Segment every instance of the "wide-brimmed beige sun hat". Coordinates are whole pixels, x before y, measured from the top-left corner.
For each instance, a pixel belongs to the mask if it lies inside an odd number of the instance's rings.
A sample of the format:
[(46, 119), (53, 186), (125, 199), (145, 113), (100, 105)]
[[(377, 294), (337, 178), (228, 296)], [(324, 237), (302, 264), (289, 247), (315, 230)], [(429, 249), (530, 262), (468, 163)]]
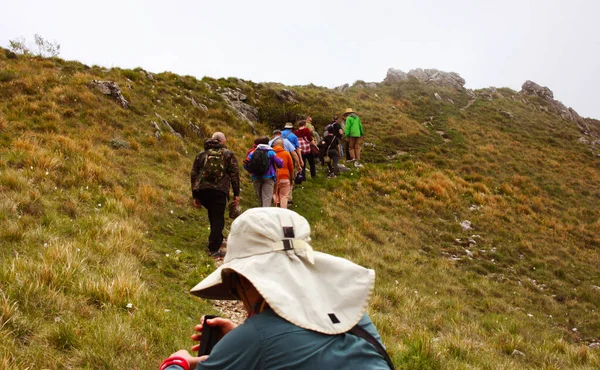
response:
[(294, 123), (288, 122), (287, 122), (284, 127), (286, 129), (292, 129), (294, 127), (293, 124)]
[(310, 245), (310, 226), (305, 218), (288, 209), (272, 207), (262, 207), (249, 209), (233, 221), (227, 243), (228, 249), (222, 265), (192, 289), (190, 293), (205, 298), (223, 300), (232, 300), (237, 299), (231, 292), (231, 273), (235, 272), (243, 276), (251, 282), (268, 304), (280, 317), (302, 328), (328, 334), (339, 334), (347, 331), (357, 324), (365, 312), (375, 282), (375, 272), (351, 262), (345, 259), (314, 251)]
[(344, 115), (354, 113), (356, 112), (351, 108), (346, 108), (345, 113), (344, 111)]

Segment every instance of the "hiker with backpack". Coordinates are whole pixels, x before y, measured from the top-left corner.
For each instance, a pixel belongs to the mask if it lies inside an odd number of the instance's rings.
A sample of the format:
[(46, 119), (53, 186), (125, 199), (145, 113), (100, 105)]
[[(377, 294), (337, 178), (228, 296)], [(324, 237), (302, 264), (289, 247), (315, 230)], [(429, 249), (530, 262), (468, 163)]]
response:
[(306, 163), (310, 164), (310, 170), (311, 178), (316, 178), (316, 170), (314, 157), (312, 153), (311, 146), (313, 139), (312, 133), (308, 127), (306, 127), (306, 121), (300, 121), (298, 124), (299, 128), (294, 133), (298, 139), (304, 165), (302, 168), (302, 174), (305, 179), (306, 177)]
[(191, 186), (195, 207), (202, 206), (207, 209), (210, 226), (210, 234), (208, 238), (208, 249), (211, 256), (220, 257), (224, 255), (220, 250), (224, 240), (223, 232), (225, 221), (225, 210), (231, 185), (233, 193), (232, 205), (239, 206), (240, 194), (240, 183), (238, 162), (233, 152), (225, 148), (226, 138), (222, 132), (215, 132), (211, 139), (206, 140), (204, 144), (204, 151), (196, 156), (191, 172)]
[(294, 168), (291, 155), (284, 149), (284, 139), (278, 137), (273, 143), (273, 149), (275, 152), (277, 157), (283, 161), (283, 166), (277, 170), (277, 177), (275, 185), (275, 189), (273, 195), (273, 199), (276, 207), (287, 208), (289, 196), (290, 196), (293, 179)]
[(324, 139), (322, 143), (322, 147), (326, 150), (324, 150), (325, 156), (324, 161), (328, 167), (328, 178), (335, 178), (339, 174), (339, 170), (338, 163), (341, 156), (339, 151), (340, 145), (340, 139), (335, 134), (334, 130), (334, 126), (328, 126), (328, 135)]
[(300, 158), (297, 153), (294, 146), (287, 138), (283, 138), (281, 136), (281, 130), (274, 130), (272, 133), (273, 136), (269, 142), (269, 146), (273, 147), (274, 142), (279, 138), (282, 138), (284, 145), (284, 149), (291, 155), (293, 162), (294, 166), (297, 168), (301, 168), (300, 163)]
[(281, 137), (290, 141), (294, 146), (296, 152), (299, 158), (299, 165), (298, 170), (305, 165), (303, 160), (299, 142), (298, 137), (294, 134), (293, 129), (293, 125), (291, 122), (287, 122), (285, 125), (283, 130), (281, 130)]
[[(382, 343), (380, 335), (366, 311), (375, 282), (375, 272), (345, 259), (314, 251), (310, 244), (310, 226), (306, 219), (293, 211), (281, 208), (254, 208), (246, 211), (232, 223), (228, 241), (229, 248), (223, 264), (191, 290), (191, 294), (208, 299), (241, 301), (249, 316), (241, 326), (225, 318), (208, 319), (195, 327), (196, 333), (191, 340), (199, 341), (203, 332), (208, 331), (217, 336), (218, 340), (210, 350), (200, 353), (201, 357), (193, 356), (186, 350), (178, 350), (162, 363), (161, 370), (256, 369), (368, 369), (373, 370), (394, 369), (393, 364)], [(198, 351), (202, 346), (194, 345), (191, 350)]]
[(347, 139), (348, 143), (349, 151), (351, 159), (350, 162), (354, 162), (354, 166), (359, 168), (364, 166), (360, 162), (360, 154), (361, 150), (362, 138), (364, 133), (362, 124), (359, 117), (351, 108), (347, 108), (344, 114), (345, 124), (345, 131), (344, 133)]
[(277, 174), (277, 168), (283, 167), (283, 161), (277, 157), (275, 153), (269, 145), (269, 138), (265, 136), (255, 139), (256, 148), (250, 151), (244, 162), (244, 167), (252, 176), (253, 183), (258, 199), (260, 207), (270, 207), (272, 200), (274, 191), (274, 187)]

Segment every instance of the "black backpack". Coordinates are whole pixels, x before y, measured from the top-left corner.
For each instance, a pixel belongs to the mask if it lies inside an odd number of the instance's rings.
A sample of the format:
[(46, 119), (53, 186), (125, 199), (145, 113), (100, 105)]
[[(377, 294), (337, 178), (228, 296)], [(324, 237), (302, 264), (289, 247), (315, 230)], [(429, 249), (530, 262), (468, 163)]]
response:
[(260, 149), (256, 149), (253, 153), (251, 157), (250, 161), (248, 165), (248, 168), (251, 173), (256, 176), (262, 176), (268, 172), (269, 168), (269, 162), (268, 151)]

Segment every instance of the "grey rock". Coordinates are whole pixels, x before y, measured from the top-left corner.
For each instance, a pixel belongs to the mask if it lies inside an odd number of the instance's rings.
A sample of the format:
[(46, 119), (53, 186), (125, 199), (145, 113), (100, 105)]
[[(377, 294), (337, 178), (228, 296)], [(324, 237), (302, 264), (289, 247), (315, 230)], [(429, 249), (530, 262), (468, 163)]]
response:
[(500, 113), (506, 117), (511, 119), (514, 118), (513, 114), (509, 111), (502, 111), (504, 110), (500, 111)]
[(442, 100), (442, 98), (437, 92), (435, 93), (434, 94), (435, 98), (439, 100)]
[(526, 95), (537, 96), (545, 100), (553, 100), (554, 96), (552, 91), (547, 87), (543, 87), (530, 80), (528, 80), (523, 83), (522, 88), (520, 93)]
[(452, 87), (458, 90), (464, 90), (465, 80), (458, 74), (454, 72), (446, 72), (435, 69), (425, 69), (419, 68), (411, 70), (407, 73), (397, 69), (389, 68), (384, 83), (389, 84), (407, 80), (412, 77), (422, 82), (442, 86)]
[(192, 105), (195, 107), (199, 108), (204, 111), (208, 111), (208, 107), (205, 105), (201, 103), (196, 102), (196, 100), (192, 97), (188, 97), (186, 96), (185, 98), (191, 101)]
[(247, 101), (247, 96), (239, 90), (235, 90), (230, 88), (225, 88), (223, 93), (221, 93), (221, 95), (232, 101), (240, 101), (244, 102)]
[(384, 80), (385, 83), (391, 83), (408, 80), (408, 74), (399, 69), (389, 68), (387, 72), (386, 78)]
[[(155, 111), (155, 115), (160, 121), (169, 131), (169, 132), (178, 137), (181, 138), (182, 136), (180, 133), (176, 132), (166, 119), (165, 119), (157, 113)], [(158, 126), (157, 124), (153, 122), (156, 125), (154, 126)]]
[(472, 230), (473, 228), (471, 222), (469, 220), (465, 220), (461, 222), (460, 221), (460, 225), (463, 229), (464, 230)]
[(92, 86), (103, 94), (110, 95), (115, 98), (120, 105), (124, 108), (128, 108), (129, 102), (124, 98), (120, 89), (117, 83), (112, 81), (106, 81), (92, 80), (91, 83)]
[(581, 143), (586, 144), (590, 144), (590, 141), (588, 140), (584, 137), (581, 137), (577, 140)]
[(523, 83), (520, 93), (522, 95), (539, 97), (549, 104), (547, 108), (540, 105), (540, 109), (547, 112), (551, 111), (558, 115), (562, 118), (576, 123), (582, 133), (586, 133), (589, 128), (586, 119), (582, 118), (574, 109), (567, 107), (561, 102), (555, 99), (552, 91), (547, 87), (539, 85), (532, 81), (528, 80)]
[(254, 131), (255, 126), (255, 122), (258, 121), (258, 109), (244, 102), (247, 98), (247, 96), (239, 91), (226, 88), (224, 93), (220, 93), (223, 98), (233, 110), (240, 119), (247, 122), (251, 127)]
[(346, 92), (349, 88), (349, 84), (347, 83), (342, 85), (341, 85), (334, 88), (335, 91), (342, 92)]
[(514, 349), (511, 355), (512, 356), (525, 357), (526, 355), (522, 352), (516, 349)]
[(281, 100), (282, 101), (289, 103), (294, 103), (294, 104), (299, 102), (297, 98), (297, 94), (294, 92), (290, 90), (286, 89), (282, 89), (276, 93), (277, 98)]
[(592, 343), (589, 346), (590, 349), (600, 349), (600, 343), (596, 342)]

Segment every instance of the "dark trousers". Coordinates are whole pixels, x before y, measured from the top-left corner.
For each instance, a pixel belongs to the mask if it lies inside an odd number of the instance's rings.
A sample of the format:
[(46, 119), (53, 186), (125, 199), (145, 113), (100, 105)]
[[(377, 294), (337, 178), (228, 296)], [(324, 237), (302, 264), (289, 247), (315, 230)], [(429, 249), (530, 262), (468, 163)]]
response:
[(330, 174), (332, 173), (336, 175), (340, 174), (339, 173), (338, 163), (339, 163), (340, 156), (337, 150), (330, 150), (328, 154), (329, 158), (330, 156), (330, 162), (326, 165), (328, 165), (328, 169)]
[(207, 209), (210, 225), (210, 234), (208, 239), (209, 243), (208, 248), (210, 252), (214, 252), (218, 251), (223, 241), (224, 237), (222, 233), (225, 225), (225, 212), (227, 201), (227, 195), (221, 191), (214, 189), (204, 189), (196, 192), (195, 198), (199, 200), (202, 205)]
[(302, 154), (302, 158), (304, 162), (304, 166), (302, 168), (302, 172), (304, 177), (306, 178), (306, 171), (307, 161), (310, 166), (310, 170), (311, 178), (315, 178), (316, 176), (316, 170), (314, 157), (312, 153), (308, 153), (306, 154)]

